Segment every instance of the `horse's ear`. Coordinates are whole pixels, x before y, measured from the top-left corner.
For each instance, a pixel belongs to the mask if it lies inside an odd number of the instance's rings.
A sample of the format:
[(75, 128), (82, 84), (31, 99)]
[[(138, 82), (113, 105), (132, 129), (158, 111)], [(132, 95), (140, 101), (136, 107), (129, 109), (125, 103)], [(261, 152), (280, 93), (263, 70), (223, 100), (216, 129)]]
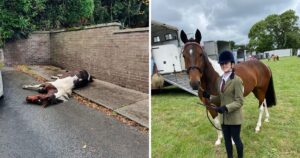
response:
[(188, 40), (186, 34), (182, 29), (180, 35), (180, 36), (183, 43), (186, 43)]
[(200, 42), (202, 38), (200, 31), (197, 29), (195, 34), (196, 42), (200, 44)]

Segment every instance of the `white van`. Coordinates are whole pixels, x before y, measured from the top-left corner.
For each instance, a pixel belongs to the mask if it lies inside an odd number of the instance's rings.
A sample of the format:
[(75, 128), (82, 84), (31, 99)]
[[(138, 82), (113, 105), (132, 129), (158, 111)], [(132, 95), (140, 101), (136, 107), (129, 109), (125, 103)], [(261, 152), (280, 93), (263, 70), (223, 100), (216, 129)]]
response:
[(3, 87), (2, 74), (0, 70), (0, 98), (2, 98), (3, 94)]

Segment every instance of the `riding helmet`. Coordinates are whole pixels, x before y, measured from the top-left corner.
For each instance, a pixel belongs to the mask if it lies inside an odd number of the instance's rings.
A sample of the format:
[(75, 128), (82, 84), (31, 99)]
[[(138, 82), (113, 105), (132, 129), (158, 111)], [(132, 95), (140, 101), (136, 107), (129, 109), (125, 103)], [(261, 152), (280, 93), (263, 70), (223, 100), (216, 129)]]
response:
[(223, 51), (219, 56), (219, 60), (218, 63), (221, 64), (223, 64), (227, 62), (235, 63), (234, 57), (232, 53), (232, 52), (225, 50), (227, 51)]

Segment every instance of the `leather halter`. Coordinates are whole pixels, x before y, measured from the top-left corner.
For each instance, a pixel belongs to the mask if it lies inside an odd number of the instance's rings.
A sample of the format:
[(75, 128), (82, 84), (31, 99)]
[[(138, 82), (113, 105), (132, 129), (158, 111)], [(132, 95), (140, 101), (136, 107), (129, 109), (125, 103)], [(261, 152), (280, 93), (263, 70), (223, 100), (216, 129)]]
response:
[[(195, 46), (194, 45), (198, 47), (203, 51), (203, 50), (200, 44), (196, 42), (186, 42), (183, 48), (183, 52), (182, 50), (183, 53), (184, 51), (185, 50), (187, 46), (191, 45)], [(189, 75), (190, 70), (197, 69), (201, 74), (202, 72), (202, 71), (200, 67), (195, 65), (193, 65), (187, 68), (187, 72)]]

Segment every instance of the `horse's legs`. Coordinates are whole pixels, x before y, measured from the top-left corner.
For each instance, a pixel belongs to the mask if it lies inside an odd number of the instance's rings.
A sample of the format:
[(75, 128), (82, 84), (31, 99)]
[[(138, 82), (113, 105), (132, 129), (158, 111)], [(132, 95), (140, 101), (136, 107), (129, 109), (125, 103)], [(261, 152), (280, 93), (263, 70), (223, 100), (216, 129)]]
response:
[[(217, 134), (218, 136), (216, 141), (215, 144), (217, 146), (221, 144), (221, 140), (223, 137), (222, 131), (218, 130), (217, 129)], [(221, 129), (221, 126), (219, 120), (219, 114), (218, 116), (214, 118), (214, 124), (217, 128)]]
[(260, 130), (262, 118), (264, 110), (264, 103), (266, 107), (265, 96), (265, 94), (266, 90), (255, 88), (253, 91), (253, 92), (255, 96), (259, 101), (259, 115), (257, 123), (255, 130), (255, 131), (257, 134)]
[(51, 79), (56, 79), (56, 80), (60, 78), (57, 76), (51, 76)]
[(263, 104), (261, 104), (259, 110), (259, 115), (256, 128), (255, 129), (255, 130), (257, 134), (260, 130), (262, 117), (264, 111), (264, 107)]
[(266, 98), (264, 101), (264, 106), (266, 115), (265, 122), (269, 122), (269, 115), (270, 117), (268, 110), (267, 103), (266, 102)]
[(42, 86), (43, 88), (43, 84), (39, 84), (35, 85), (23, 85), (22, 88), (24, 89), (38, 91)]

